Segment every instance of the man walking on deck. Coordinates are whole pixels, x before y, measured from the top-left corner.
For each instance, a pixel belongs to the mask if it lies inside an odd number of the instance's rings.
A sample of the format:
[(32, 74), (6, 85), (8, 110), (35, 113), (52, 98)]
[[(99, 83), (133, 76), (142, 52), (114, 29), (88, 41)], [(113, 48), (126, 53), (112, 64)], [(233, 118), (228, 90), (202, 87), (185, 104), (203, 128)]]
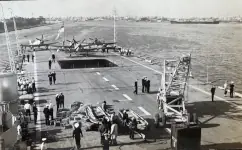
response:
[(212, 102), (214, 102), (214, 98), (216, 87), (213, 85), (211, 89)]
[(81, 142), (80, 144), (81, 137), (83, 137), (82, 131), (80, 126), (79, 123), (75, 123), (74, 126), (73, 134), (73, 138), (75, 138), (76, 146), (77, 149), (80, 149), (81, 147)]

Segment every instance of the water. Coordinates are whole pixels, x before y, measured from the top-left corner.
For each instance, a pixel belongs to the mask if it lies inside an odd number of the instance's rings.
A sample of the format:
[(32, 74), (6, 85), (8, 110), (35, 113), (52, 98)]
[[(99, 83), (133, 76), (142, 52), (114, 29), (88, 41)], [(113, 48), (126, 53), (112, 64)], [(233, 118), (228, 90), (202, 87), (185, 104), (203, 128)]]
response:
[[(235, 81), (236, 89), (238, 91), (242, 91), (242, 83), (241, 79), (242, 69), (240, 65), (242, 61), (241, 57), (242, 53), (241, 41), (242, 37), (242, 24), (229, 24), (207, 25), (190, 25), (186, 24), (182, 25), (166, 23), (150, 23), (117, 21), (117, 40), (119, 45), (132, 49), (135, 53), (135, 55), (146, 55), (147, 58), (154, 59), (158, 64), (162, 65), (163, 59), (166, 58), (171, 58), (179, 56), (183, 53), (191, 53), (193, 58), (192, 63), (193, 76), (199, 80), (206, 82), (207, 78), (207, 65), (208, 67), (208, 82), (215, 81), (215, 84), (220, 85), (224, 84), (224, 80), (231, 80)], [(77, 23), (70, 25), (66, 25), (65, 27), (67, 38), (71, 39), (74, 34), (76, 39), (81, 40), (84, 38), (95, 37), (102, 38), (106, 40), (113, 40), (113, 23), (110, 21), (104, 21), (102, 22), (87, 22)], [(46, 34), (51, 35), (55, 34), (58, 29), (58, 25), (51, 27), (46, 27), (42, 30), (30, 29), (35, 31), (31, 37), (36, 36), (40, 36), (40, 34)], [(2, 67), (3, 65), (2, 60), (6, 60), (6, 51), (7, 50), (1, 49), (0, 54), (2, 58), (0, 62)], [(28, 34), (30, 35), (30, 30), (23, 30), (21, 35)], [(4, 47), (0, 42), (0, 48)], [(0, 41), (1, 40), (3, 36), (0, 34)]]

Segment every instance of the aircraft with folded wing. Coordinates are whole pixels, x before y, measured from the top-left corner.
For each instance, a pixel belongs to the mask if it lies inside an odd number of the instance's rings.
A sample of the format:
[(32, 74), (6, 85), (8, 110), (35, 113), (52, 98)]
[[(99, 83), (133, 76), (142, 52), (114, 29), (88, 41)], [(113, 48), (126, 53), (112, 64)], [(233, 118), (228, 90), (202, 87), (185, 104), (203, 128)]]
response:
[(32, 48), (30, 49), (44, 47), (48, 50), (50, 45), (58, 43), (59, 42), (45, 43), (45, 42), (50, 40), (44, 40), (44, 36), (42, 35), (41, 39), (37, 38), (36, 39), (36, 40), (32, 42), (33, 41), (29, 40), (29, 44), (22, 44), (20, 45), (22, 49), (25, 48), (26, 50), (27, 47)]
[(97, 38), (94, 39), (90, 38), (88, 38), (94, 42), (89, 43), (87, 44), (98, 45), (96, 46), (103, 45), (113, 45), (117, 43), (115, 42), (108, 42), (102, 41)]

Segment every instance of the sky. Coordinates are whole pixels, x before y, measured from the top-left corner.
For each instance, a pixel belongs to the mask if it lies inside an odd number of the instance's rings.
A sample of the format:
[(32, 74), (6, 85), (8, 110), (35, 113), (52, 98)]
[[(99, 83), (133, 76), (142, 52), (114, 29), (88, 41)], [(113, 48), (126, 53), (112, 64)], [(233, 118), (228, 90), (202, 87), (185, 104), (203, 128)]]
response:
[(32, 17), (32, 15), (35, 17), (41, 16), (48, 17), (83, 16), (106, 16), (111, 15), (115, 6), (118, 16), (155, 16), (174, 17), (178, 18), (197, 17), (221, 17), (242, 16), (242, 0), (36, 0), (34, 1), (7, 1), (1, 3), (4, 9), (4, 15), (6, 19), (11, 15), (9, 8), (11, 8), (16, 16), (27, 17)]

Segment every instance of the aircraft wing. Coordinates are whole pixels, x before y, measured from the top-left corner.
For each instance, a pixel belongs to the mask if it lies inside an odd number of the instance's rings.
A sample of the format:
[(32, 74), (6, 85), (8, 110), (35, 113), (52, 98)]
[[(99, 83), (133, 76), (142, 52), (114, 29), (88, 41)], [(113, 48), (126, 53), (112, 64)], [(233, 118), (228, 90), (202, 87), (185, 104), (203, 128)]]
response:
[(50, 46), (48, 45), (59, 43), (57, 42), (53, 42), (53, 43), (39, 44), (27, 44), (29, 45), (25, 44), (21, 44), (20, 46), (27, 47), (35, 47), (46, 46)]
[(97, 48), (86, 48), (84, 49), (80, 49), (76, 51), (81, 52), (92, 51), (97, 50)]
[(41, 44), (38, 46), (47, 46), (58, 43), (59, 42), (54, 42), (50, 43)]
[(109, 42), (105, 43), (102, 44), (106, 45), (109, 45), (116, 44), (116, 42)]
[(59, 45), (51, 45), (51, 47), (64, 48), (70, 48), (70, 46), (64, 45), (65, 46), (61, 45), (63, 46)]

